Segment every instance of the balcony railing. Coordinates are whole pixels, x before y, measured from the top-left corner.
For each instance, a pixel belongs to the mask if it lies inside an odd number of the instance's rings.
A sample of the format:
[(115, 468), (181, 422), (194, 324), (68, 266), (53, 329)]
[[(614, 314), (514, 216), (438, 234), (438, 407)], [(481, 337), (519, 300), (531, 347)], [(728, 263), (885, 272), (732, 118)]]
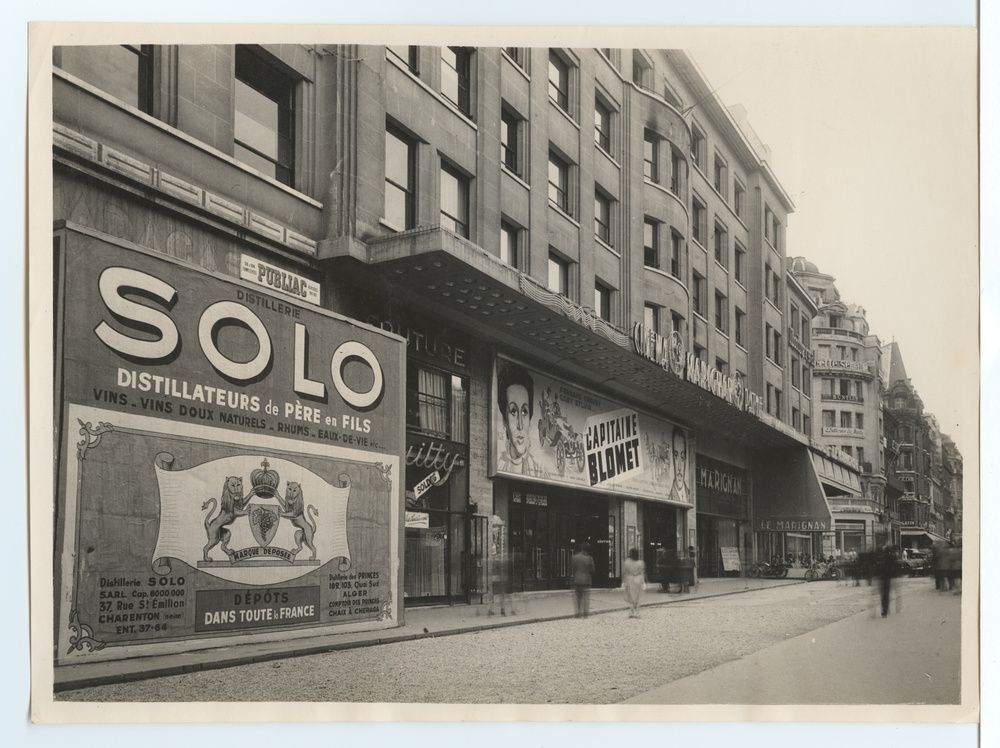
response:
[(850, 338), (858, 341), (863, 342), (865, 338), (864, 334), (844, 328), (818, 327), (812, 328), (813, 335), (832, 335)]

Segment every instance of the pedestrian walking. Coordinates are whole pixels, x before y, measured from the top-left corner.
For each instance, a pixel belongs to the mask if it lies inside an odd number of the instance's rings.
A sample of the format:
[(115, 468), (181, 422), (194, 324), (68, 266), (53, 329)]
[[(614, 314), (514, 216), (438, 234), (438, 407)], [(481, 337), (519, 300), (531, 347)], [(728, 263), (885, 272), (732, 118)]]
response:
[(623, 587), (626, 601), (629, 605), (629, 618), (638, 618), (645, 582), (645, 563), (639, 559), (639, 551), (633, 547), (629, 552), (629, 558), (623, 563)]
[(945, 591), (948, 573), (948, 547), (944, 542), (938, 541), (933, 544), (931, 551), (931, 563), (935, 581), (935, 588), (940, 591)]
[(960, 541), (957, 542), (953, 540), (951, 544), (945, 551), (946, 561), (946, 569), (947, 589), (956, 591), (960, 589), (961, 583), (962, 551)]
[(892, 580), (896, 572), (896, 559), (894, 549), (887, 545), (879, 552), (876, 565), (879, 584), (881, 608), (881, 615), (883, 618), (887, 617), (889, 611), (890, 603)]
[(590, 554), (590, 548), (588, 543), (584, 542), (579, 547), (576, 553), (572, 557), (571, 561), (572, 575), (572, 584), (574, 595), (575, 617), (586, 618), (589, 613), (589, 600), (593, 574), (595, 570), (594, 560)]

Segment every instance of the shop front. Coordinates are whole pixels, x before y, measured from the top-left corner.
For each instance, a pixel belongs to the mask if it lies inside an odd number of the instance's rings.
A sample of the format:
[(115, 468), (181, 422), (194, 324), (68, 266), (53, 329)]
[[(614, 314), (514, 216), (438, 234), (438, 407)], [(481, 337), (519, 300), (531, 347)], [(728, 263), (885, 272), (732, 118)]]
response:
[(696, 458), (697, 518), (697, 559), (699, 574), (706, 577), (715, 577), (742, 573), (752, 556), (752, 539), (749, 531), (750, 481), (748, 472), (742, 468), (698, 454)]
[(755, 560), (766, 561), (778, 557), (795, 567), (806, 567), (813, 558), (829, 555), (833, 545), (827, 539), (833, 528), (832, 516), (808, 448), (802, 447), (772, 452), (756, 460), (753, 467), (752, 501), (754, 516)]
[(484, 525), (485, 517), (475, 515), (469, 492), (469, 395), (471, 383), (470, 346), (465, 336), (402, 307), (388, 293), (381, 309), (367, 314), (368, 323), (407, 340), (406, 391), (405, 520), (403, 593), (405, 605), (465, 602), (481, 587)]
[(678, 550), (687, 524), (687, 511), (693, 506), (693, 453), (689, 433), (681, 427), (637, 411), (581, 387), (574, 386), (505, 357), (497, 355), (494, 366), (490, 464), (494, 487), (494, 509), (507, 525), (514, 591), (569, 587), (573, 552), (586, 542), (595, 561), (594, 586), (612, 586), (620, 582), (621, 566), (630, 549), (638, 550), (654, 578), (661, 550)]

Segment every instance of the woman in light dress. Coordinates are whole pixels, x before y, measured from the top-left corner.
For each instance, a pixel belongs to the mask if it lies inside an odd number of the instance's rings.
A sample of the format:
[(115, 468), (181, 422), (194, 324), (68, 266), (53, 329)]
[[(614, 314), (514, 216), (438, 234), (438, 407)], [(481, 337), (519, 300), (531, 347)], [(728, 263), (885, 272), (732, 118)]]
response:
[(637, 618), (645, 583), (645, 563), (639, 559), (639, 551), (634, 548), (629, 550), (629, 558), (623, 563), (623, 587), (625, 594), (625, 598), (630, 607), (629, 618)]

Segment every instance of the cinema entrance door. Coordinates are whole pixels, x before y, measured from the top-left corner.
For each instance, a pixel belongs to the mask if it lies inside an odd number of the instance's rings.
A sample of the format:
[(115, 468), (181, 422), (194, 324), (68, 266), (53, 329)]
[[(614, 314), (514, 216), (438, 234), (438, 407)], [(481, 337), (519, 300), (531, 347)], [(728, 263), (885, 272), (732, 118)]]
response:
[(609, 526), (608, 497), (546, 486), (514, 485), (512, 492), (509, 529), (514, 591), (523, 591), (570, 588), (571, 558), (578, 543), (587, 542), (595, 562), (594, 587), (606, 587), (609, 583), (609, 573), (614, 540)]

